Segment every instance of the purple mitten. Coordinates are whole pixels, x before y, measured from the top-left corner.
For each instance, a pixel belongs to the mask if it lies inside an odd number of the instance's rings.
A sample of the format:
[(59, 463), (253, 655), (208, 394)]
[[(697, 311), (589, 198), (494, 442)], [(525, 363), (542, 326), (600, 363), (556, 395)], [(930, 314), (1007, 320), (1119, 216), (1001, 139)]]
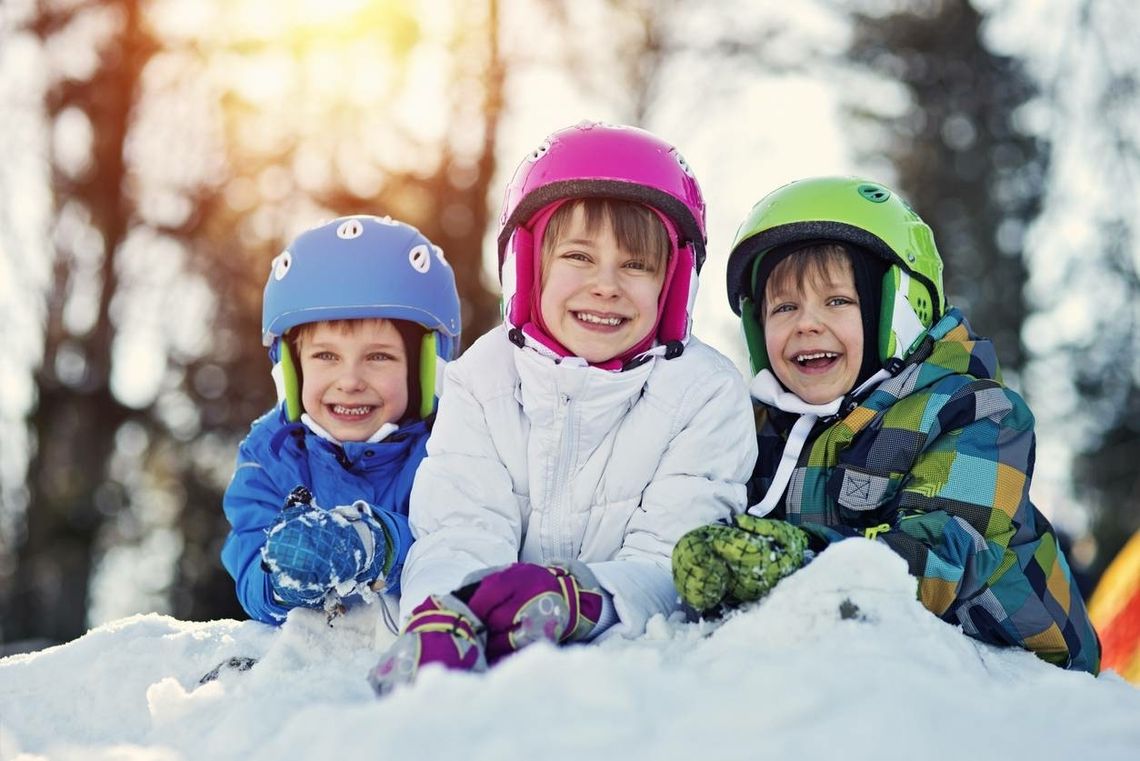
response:
[(503, 657), (536, 641), (544, 639), (556, 643), (585, 638), (595, 626), (602, 613), (603, 599), (600, 586), (584, 564), (575, 562), (567, 566), (544, 566), (526, 563), (514, 564), (488, 574), (474, 584), (468, 600), (469, 607), (487, 627), (487, 660), (493, 664)]
[(471, 610), (458, 599), (450, 595), (429, 597), (416, 607), (403, 631), (368, 675), (368, 680), (378, 695), (382, 696), (392, 691), (397, 685), (411, 683), (422, 668), (430, 664), (439, 664), (448, 669), (481, 672), (488, 668), (484, 654), (482, 625)]

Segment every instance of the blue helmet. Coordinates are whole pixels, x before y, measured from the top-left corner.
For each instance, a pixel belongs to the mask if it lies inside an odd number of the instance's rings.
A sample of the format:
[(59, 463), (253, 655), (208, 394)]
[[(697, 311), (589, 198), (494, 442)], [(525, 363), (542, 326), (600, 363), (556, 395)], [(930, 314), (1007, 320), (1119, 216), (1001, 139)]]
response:
[(401, 320), (419, 324), (427, 330), (420, 352), (421, 416), (427, 416), (434, 409), (443, 365), (458, 355), (461, 329), (460, 307), (454, 274), (441, 249), (410, 225), (385, 217), (358, 215), (337, 218), (300, 234), (272, 262), (263, 297), (262, 340), (275, 364), (275, 374), (291, 420), (301, 417), (300, 391), (295, 362), (283, 337), (293, 327), (312, 322), (366, 318)]

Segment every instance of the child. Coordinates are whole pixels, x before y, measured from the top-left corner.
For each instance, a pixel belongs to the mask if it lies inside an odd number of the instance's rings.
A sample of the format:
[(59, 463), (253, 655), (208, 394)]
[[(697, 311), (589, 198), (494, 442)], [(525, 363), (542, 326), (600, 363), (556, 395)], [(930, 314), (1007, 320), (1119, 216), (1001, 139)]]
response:
[(460, 331), (459, 303), (452, 270), (438, 249), (414, 227), (386, 218), (350, 215), (306, 231), (272, 262), (264, 294), (262, 335), (273, 362), (281, 403), (256, 421), (239, 450), (236, 470), (224, 496), (224, 509), (232, 528), (222, 551), (223, 564), (236, 581), (238, 599), (252, 619), (279, 624), (293, 607), (324, 608), (331, 616), (344, 603), (370, 597), (375, 590), (398, 594), (401, 567), (411, 540), (406, 518), (413, 475), (423, 455), (435, 404), (437, 369), (457, 353)]
[(961, 312), (944, 304), (942, 263), (929, 228), (896, 194), (881, 185), (852, 178), (818, 178), (785, 185), (757, 203), (738, 231), (728, 268), (729, 302), (742, 319), (755, 378), (750, 389), (758, 404), (760, 454), (750, 486), (750, 509), (729, 524), (698, 528), (679, 541), (673, 555), (674, 578), (684, 602), (699, 612), (760, 599), (775, 583), (832, 542), (856, 535), (882, 542), (907, 560), (923, 606), (987, 644), (1021, 646), (1062, 667), (1097, 673), (1100, 646), (1052, 527), (1028, 499), (1034, 460), (1033, 418), (1021, 396), (1003, 385), (991, 342), (973, 335)]
[(520, 165), (508, 187), (498, 235), (505, 324), (479, 339), (448, 371), (448, 391), (413, 490), (411, 524), (416, 540), (405, 567), (401, 607), (408, 624), (369, 677), (380, 694), (412, 679), (425, 664), (477, 671), (535, 640), (563, 642), (593, 639), (602, 633), (635, 636), (651, 617), (677, 608), (668, 562), (674, 542), (690, 528), (742, 511), (756, 450), (746, 388), (731, 362), (690, 335), (691, 311), (705, 248), (704, 205), (698, 185), (676, 150), (648, 132), (629, 127), (584, 123), (556, 132)]

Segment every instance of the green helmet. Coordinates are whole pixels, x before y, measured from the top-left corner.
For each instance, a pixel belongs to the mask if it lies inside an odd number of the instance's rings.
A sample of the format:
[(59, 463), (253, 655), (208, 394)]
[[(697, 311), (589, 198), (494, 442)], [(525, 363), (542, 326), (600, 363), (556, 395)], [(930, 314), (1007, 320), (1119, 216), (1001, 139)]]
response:
[(741, 318), (754, 374), (769, 366), (763, 331), (755, 311), (754, 282), (759, 262), (774, 248), (801, 241), (833, 240), (855, 246), (885, 259), (890, 264), (883, 279), (878, 341), (880, 360), (905, 359), (925, 330), (941, 317), (946, 307), (942, 278), (943, 265), (930, 229), (898, 194), (878, 183), (852, 177), (820, 177), (797, 181), (780, 187), (757, 202), (737, 230), (727, 268), (727, 287), (730, 306)]

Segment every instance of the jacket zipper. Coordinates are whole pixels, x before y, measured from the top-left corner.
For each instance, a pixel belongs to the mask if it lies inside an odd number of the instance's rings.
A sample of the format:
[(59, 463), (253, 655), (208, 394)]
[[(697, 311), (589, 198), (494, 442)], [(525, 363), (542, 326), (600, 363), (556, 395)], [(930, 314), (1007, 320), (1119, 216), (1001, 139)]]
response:
[(558, 556), (545, 559), (552, 562), (570, 559), (572, 544), (567, 526), (568, 520), (568, 477), (571, 465), (573, 429), (572, 399), (566, 394), (559, 394), (559, 404), (562, 420), (560, 435), (560, 450), (559, 463), (554, 484), (557, 506), (555, 527), (552, 545), (556, 550)]

